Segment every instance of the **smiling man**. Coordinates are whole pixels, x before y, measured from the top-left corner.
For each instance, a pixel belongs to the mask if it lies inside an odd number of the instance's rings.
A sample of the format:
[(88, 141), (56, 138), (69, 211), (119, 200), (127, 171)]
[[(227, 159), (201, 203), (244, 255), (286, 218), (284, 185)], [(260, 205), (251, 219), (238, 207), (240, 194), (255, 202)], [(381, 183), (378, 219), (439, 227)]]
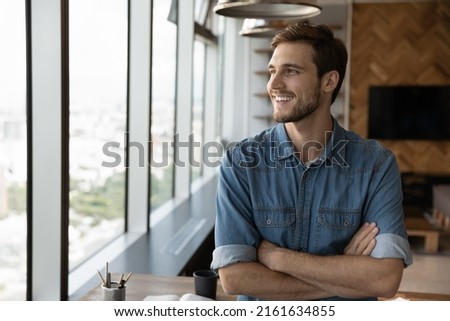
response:
[(215, 232), (216, 247), (211, 268), (217, 271), (226, 293), (238, 295), (240, 300), (278, 300), (355, 299), (373, 300), (380, 296), (389, 297), (395, 294), (399, 286), (404, 268), (412, 263), (403, 217), (401, 181), (394, 154), (375, 141), (368, 141), (341, 127), (331, 115), (330, 110), (343, 82), (347, 60), (347, 52), (342, 42), (335, 38), (330, 29), (324, 25), (314, 26), (307, 23), (299, 23), (288, 27), (273, 38), (272, 45), (274, 52), (268, 66), (270, 77), (267, 87), (273, 106), (273, 117), (277, 125), (238, 143), (226, 153), (220, 171), (217, 198), (217, 212)]

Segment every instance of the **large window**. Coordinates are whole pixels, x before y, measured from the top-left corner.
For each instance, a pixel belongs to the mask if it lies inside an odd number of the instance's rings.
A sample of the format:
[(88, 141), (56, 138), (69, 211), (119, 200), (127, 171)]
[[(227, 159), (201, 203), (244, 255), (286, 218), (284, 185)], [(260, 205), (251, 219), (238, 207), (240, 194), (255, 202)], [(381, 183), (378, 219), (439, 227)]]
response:
[(177, 19), (177, 1), (159, 0), (153, 0), (152, 49), (152, 56), (151, 123), (151, 189), (150, 198), (151, 210), (155, 209), (173, 197), (174, 174), (173, 161), (173, 151), (175, 103), (176, 79), (176, 71), (177, 27), (176, 23)]
[[(96, 274), (94, 265), (99, 269), (106, 260), (113, 260), (147, 230), (148, 202), (152, 211), (166, 204), (158, 213), (171, 214), (170, 210), (179, 203), (169, 201), (175, 198), (181, 201), (192, 193), (189, 178), (207, 177), (207, 167), (202, 168), (202, 144), (216, 138), (216, 59), (215, 36), (211, 35), (210, 1), (155, 0), (151, 1), (107, 0), (30, 1), (0, 0), (0, 173), (0, 300), (31, 300), (66, 299), (63, 290), (74, 296)], [(134, 158), (126, 156), (127, 142), (131, 150), (131, 133), (137, 137), (137, 141), (146, 143), (150, 134), (149, 177), (135, 175)], [(175, 171), (174, 157), (179, 155), (174, 152), (177, 125), (182, 144), (189, 132), (193, 141), (189, 156), (196, 166)], [(152, 187), (139, 195), (125, 189), (137, 186)], [(66, 176), (68, 167), (70, 181), (67, 195)], [(69, 204), (67, 235), (66, 205), (67, 197)], [(69, 101), (68, 119), (66, 119), (67, 97)], [(153, 215), (155, 224), (162, 215)], [(65, 276), (68, 259), (70, 274)], [(130, 201), (129, 195), (134, 196), (137, 201)], [(134, 208), (130, 204), (146, 205)], [(184, 152), (187, 146), (180, 145)], [(140, 48), (136, 43), (144, 43)]]
[(218, 45), (219, 21), (213, 11), (215, 1), (207, 0), (195, 0), (194, 5), (195, 37), (193, 49), (193, 67), (192, 108), (191, 112), (192, 118), (191, 128), (193, 139), (195, 144), (192, 148), (192, 153), (191, 182), (195, 184), (197, 179), (202, 176), (208, 177), (214, 170), (211, 166), (209, 155), (209, 151), (211, 141), (215, 141), (219, 135), (219, 101), (218, 96), (220, 92), (217, 82), (220, 71), (220, 66)]
[(127, 11), (127, 0), (71, 0), (69, 8), (70, 113), (70, 199), (69, 264), (72, 269), (125, 230), (125, 162), (124, 153), (126, 141), (127, 62), (127, 34), (128, 30)]
[(194, 44), (193, 67), (193, 94), (192, 117), (192, 135), (194, 144), (193, 149), (191, 165), (191, 181), (193, 182), (202, 175), (203, 164), (202, 157), (202, 150), (205, 143), (204, 140), (204, 132), (205, 88), (206, 51), (206, 47), (205, 43), (195, 39)]
[(0, 55), (0, 300), (26, 300), (27, 224), (27, 204), (26, 200), (27, 178), (27, 142), (26, 119), (26, 51), (25, 16), (25, 1), (7, 0), (0, 0), (0, 42), (1, 46)]

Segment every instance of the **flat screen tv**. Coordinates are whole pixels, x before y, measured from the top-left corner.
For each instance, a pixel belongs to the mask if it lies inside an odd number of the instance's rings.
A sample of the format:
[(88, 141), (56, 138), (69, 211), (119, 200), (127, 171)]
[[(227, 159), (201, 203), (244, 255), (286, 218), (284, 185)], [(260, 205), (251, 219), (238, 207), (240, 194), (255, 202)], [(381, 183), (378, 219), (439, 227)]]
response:
[(450, 86), (371, 86), (369, 92), (368, 138), (376, 139), (392, 139), (396, 140), (400, 139), (419, 140), (450, 140)]

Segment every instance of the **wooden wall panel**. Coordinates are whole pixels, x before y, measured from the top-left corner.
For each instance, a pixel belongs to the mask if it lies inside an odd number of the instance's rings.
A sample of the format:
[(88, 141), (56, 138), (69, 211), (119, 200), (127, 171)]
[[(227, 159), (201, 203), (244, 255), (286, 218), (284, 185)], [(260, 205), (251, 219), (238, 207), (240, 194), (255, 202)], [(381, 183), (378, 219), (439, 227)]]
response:
[[(368, 91), (370, 85), (418, 85), (445, 84), (450, 85), (450, 1), (404, 3), (354, 4), (353, 8), (350, 101), (350, 129), (365, 137), (367, 136), (368, 104)], [(411, 171), (427, 173), (450, 173), (450, 141), (426, 141), (385, 140), (380, 141), (396, 154), (401, 171)]]

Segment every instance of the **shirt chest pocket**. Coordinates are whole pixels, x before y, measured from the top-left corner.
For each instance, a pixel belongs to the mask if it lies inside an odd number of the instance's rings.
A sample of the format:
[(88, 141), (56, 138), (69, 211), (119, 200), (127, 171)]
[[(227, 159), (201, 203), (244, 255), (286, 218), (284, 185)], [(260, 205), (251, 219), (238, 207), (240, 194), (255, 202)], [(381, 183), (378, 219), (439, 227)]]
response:
[(361, 223), (361, 212), (357, 209), (341, 209), (319, 208), (318, 213), (318, 217), (317, 232), (314, 247), (316, 253), (323, 254), (342, 254), (345, 247), (359, 227)]
[(344, 230), (354, 230), (358, 228), (360, 224), (360, 210), (344, 209), (319, 208), (318, 223), (324, 227), (331, 229)]
[(294, 234), (296, 215), (295, 208), (277, 208), (279, 207), (273, 208), (266, 207), (262, 208), (258, 208), (254, 209), (254, 216), (255, 224), (262, 238), (279, 245), (279, 246), (288, 247), (292, 246)]

